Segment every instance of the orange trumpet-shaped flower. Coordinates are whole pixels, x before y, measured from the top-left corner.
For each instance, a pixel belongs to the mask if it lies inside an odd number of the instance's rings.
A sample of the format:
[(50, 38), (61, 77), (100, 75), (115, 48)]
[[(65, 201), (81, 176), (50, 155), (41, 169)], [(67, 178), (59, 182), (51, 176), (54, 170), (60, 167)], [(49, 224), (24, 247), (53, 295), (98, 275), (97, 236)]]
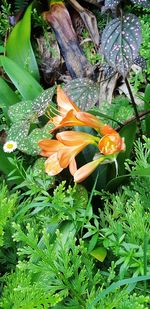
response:
[(56, 126), (54, 127), (58, 127), (60, 123), (69, 111), (72, 110), (76, 112), (79, 112), (80, 110), (72, 100), (68, 97), (60, 86), (58, 86), (57, 89), (57, 102), (59, 115), (58, 115), (54, 117), (50, 120)]
[(106, 160), (106, 157), (102, 156), (103, 157), (98, 158), (100, 159), (94, 160), (86, 164), (77, 170), (74, 175), (74, 182), (78, 183), (84, 181), (88, 176), (94, 172), (96, 168)]
[(120, 136), (114, 129), (115, 133), (113, 134), (108, 134), (102, 137), (99, 142), (98, 146), (101, 153), (105, 155), (117, 154), (118, 153), (125, 150), (125, 146), (124, 139), (120, 137)]
[(62, 143), (67, 146), (72, 146), (84, 144), (86, 145), (91, 144), (93, 144), (97, 146), (97, 142), (99, 141), (99, 138), (90, 134), (84, 132), (76, 131), (64, 131), (60, 133), (57, 133), (56, 137), (58, 141)]

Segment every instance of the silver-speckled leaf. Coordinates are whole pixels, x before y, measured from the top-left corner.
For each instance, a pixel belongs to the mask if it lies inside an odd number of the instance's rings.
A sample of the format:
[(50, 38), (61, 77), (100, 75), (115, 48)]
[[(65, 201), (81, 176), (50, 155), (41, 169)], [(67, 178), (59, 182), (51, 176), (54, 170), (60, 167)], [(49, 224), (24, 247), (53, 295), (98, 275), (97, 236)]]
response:
[(111, 66), (125, 78), (138, 54), (141, 43), (141, 30), (139, 21), (136, 16), (132, 14), (128, 14), (123, 16), (120, 18), (113, 19), (106, 27), (103, 32), (102, 37), (102, 51), (109, 65)]
[(150, 0), (131, 0), (131, 2), (135, 4), (140, 5), (146, 8), (150, 8)]
[(11, 106), (10, 107), (8, 113), (11, 120), (11, 121), (15, 123), (16, 122), (20, 120), (20, 121), (24, 119), (29, 119), (33, 118), (33, 117), (35, 113), (35, 112), (32, 111), (32, 101), (28, 100), (29, 101), (22, 101), (15, 104)]
[(43, 128), (37, 128), (32, 131), (27, 138), (26, 143), (26, 147), (25, 152), (30, 155), (37, 155), (41, 152), (41, 148), (38, 146), (38, 142), (41, 140), (49, 138), (50, 140), (52, 136), (50, 133), (49, 133), (53, 126), (51, 123), (47, 123)]
[(135, 58), (134, 63), (135, 64), (140, 67), (144, 70), (147, 68), (147, 63), (145, 59), (143, 57), (139, 55), (139, 56)]
[(99, 85), (90, 80), (86, 78), (77, 78), (79, 79), (75, 79), (69, 82), (65, 85), (64, 90), (66, 93), (71, 99), (71, 100), (75, 102), (77, 106), (81, 108), (84, 111), (88, 110), (92, 107), (98, 102), (99, 96)]
[(26, 146), (26, 139), (29, 131), (30, 125), (30, 123), (29, 122), (25, 120), (21, 120), (13, 124), (9, 130), (7, 137), (7, 141), (13, 140), (13, 141), (17, 142), (17, 149), (24, 151), (24, 150)]
[(116, 8), (117, 6), (121, 1), (122, 0), (105, 0), (105, 8), (107, 9), (111, 9), (112, 10)]
[(52, 87), (44, 91), (33, 101), (32, 105), (33, 111), (37, 112), (38, 114), (38, 116), (40, 116), (44, 114), (49, 104), (51, 103), (53, 95), (54, 95), (55, 90), (56, 86)]

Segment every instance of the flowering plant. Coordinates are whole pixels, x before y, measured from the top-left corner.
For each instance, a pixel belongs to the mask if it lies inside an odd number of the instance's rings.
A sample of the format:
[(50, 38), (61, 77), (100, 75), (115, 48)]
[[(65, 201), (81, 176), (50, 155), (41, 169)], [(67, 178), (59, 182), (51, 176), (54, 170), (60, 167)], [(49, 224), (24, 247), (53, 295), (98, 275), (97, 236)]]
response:
[[(45, 139), (39, 142), (39, 146), (40, 146), (42, 150), (40, 154), (48, 158), (45, 162), (46, 173), (51, 176), (57, 175), (59, 173), (65, 168), (69, 167), (70, 173), (74, 176), (74, 181), (78, 183), (84, 180), (101, 164), (110, 163), (116, 161), (118, 153), (125, 150), (125, 146), (124, 139), (120, 136), (118, 132), (109, 126), (110, 125), (105, 124), (95, 116), (87, 112), (83, 112), (77, 107), (75, 103), (70, 100), (61, 88), (62, 87), (58, 86), (57, 91), (57, 96), (58, 110), (59, 114), (51, 119), (49, 120), (55, 125), (51, 132), (54, 132), (59, 129), (65, 127), (77, 126), (82, 127), (89, 127), (93, 128), (97, 132), (96, 136), (83, 132), (67, 130), (56, 134), (56, 139)], [(93, 161), (87, 163), (78, 169), (77, 164), (75, 158), (87, 145), (94, 145), (96, 154), (93, 159)]]

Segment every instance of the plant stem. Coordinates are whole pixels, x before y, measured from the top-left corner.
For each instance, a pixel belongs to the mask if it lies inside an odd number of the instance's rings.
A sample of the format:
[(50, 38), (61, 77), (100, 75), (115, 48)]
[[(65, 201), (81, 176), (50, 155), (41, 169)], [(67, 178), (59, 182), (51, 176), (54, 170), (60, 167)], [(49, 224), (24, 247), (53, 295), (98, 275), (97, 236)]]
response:
[(135, 102), (133, 94), (129, 83), (127, 78), (125, 78), (125, 83), (129, 93), (132, 105), (135, 113), (135, 117), (137, 122), (138, 129), (139, 131), (140, 137), (142, 140), (142, 131), (140, 118), (138, 113), (137, 106)]
[[(126, 121), (118, 126), (119, 127), (115, 128), (116, 131), (120, 131), (120, 129), (124, 127), (126, 125), (136, 120), (136, 117), (135, 116), (131, 118)], [(140, 119), (143, 120), (142, 118), (148, 114), (150, 114), (150, 109), (147, 110), (143, 111), (142, 111), (138, 113)]]

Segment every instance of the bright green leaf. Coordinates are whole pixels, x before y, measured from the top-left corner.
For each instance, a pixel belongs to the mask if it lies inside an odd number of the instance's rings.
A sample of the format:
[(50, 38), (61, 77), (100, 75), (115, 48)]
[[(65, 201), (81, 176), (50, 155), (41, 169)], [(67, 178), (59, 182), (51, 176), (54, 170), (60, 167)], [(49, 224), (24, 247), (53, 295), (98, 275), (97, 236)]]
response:
[(36, 98), (43, 90), (43, 89), (39, 83), (33, 78), (31, 74), (26, 71), (26, 70), (20, 67), (12, 60), (5, 56), (0, 56), (0, 67), (1, 65), (13, 83), (20, 93), (24, 99), (25, 100), (32, 100)]
[(107, 252), (105, 248), (101, 247), (98, 247), (91, 252), (90, 253), (91, 255), (101, 262), (103, 262), (107, 254)]
[(32, 76), (38, 80), (40, 79), (39, 74), (39, 72), (37, 64), (30, 40), (31, 30), (31, 19), (32, 3), (27, 9), (23, 17), (15, 26), (9, 36), (8, 39), (6, 47), (7, 56), (15, 62), (21, 67), (28, 71)]

